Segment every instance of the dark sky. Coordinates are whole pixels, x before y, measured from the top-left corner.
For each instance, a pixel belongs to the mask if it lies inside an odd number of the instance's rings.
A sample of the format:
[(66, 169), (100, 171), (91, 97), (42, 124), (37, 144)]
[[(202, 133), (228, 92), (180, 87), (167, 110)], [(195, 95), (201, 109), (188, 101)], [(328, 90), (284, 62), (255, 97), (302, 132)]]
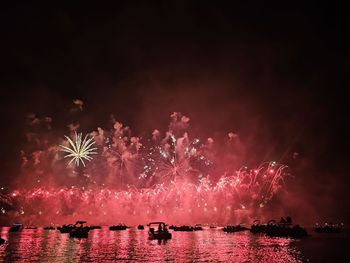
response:
[[(333, 195), (334, 200), (340, 200), (348, 197), (349, 122), (347, 111), (349, 64), (347, 15), (342, 13), (342, 7), (319, 3), (311, 6), (268, 6), (262, 3), (241, 5), (216, 1), (205, 3), (190, 1), (155, 1), (151, 3), (132, 1), (116, 1), (115, 5), (93, 4), (84, 1), (67, 4), (50, 2), (44, 5), (30, 3), (2, 5), (0, 18), (1, 38), (1, 87), (0, 110), (2, 122), (0, 133), (0, 178), (7, 180), (15, 175), (18, 168), (18, 154), (24, 143), (25, 115), (33, 111), (39, 116), (50, 116), (54, 119), (53, 126), (55, 130), (64, 132), (66, 123), (71, 121), (67, 115), (72, 99), (79, 98), (84, 101), (84, 112), (80, 120), (84, 129), (89, 130), (108, 125), (109, 114), (114, 114), (118, 119), (132, 127), (138, 133), (165, 126), (171, 111), (180, 111), (189, 116), (194, 126), (208, 135), (235, 130), (249, 146), (249, 150), (265, 157), (280, 157), (296, 150), (304, 162), (296, 170), (302, 177), (302, 185), (316, 195)], [(331, 181), (333, 189), (325, 191), (322, 187), (314, 188), (314, 183), (329, 185)]]

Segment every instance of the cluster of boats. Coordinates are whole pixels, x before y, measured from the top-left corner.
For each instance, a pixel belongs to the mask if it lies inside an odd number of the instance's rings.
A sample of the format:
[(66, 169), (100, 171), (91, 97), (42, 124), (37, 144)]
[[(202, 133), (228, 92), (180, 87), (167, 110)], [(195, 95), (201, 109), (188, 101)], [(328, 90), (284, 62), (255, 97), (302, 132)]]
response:
[(307, 231), (299, 225), (292, 225), (291, 219), (286, 221), (282, 220), (278, 223), (274, 220), (270, 220), (267, 224), (260, 224), (260, 220), (256, 220), (253, 224), (250, 229), (250, 232), (255, 233), (264, 233), (269, 236), (274, 237), (285, 237), (300, 238), (307, 237), (308, 235)]
[(224, 232), (231, 233), (243, 231), (249, 231), (252, 233), (262, 233), (272, 237), (283, 237), (300, 238), (307, 237), (308, 235), (307, 231), (298, 224), (294, 225), (293, 226), (291, 217), (287, 216), (286, 218), (281, 218), (280, 222), (276, 222), (275, 220), (271, 220), (266, 224), (261, 224), (259, 220), (255, 220), (253, 224), (248, 228), (240, 224), (235, 226), (229, 225), (224, 227), (223, 230)]
[[(68, 233), (70, 237), (77, 238), (87, 238), (90, 230), (97, 229), (101, 229), (101, 226), (85, 226), (86, 221), (78, 221), (74, 224), (66, 224), (56, 228), (52, 226), (45, 227), (42, 229), (49, 230), (59, 230), (61, 234)], [(149, 235), (150, 239), (156, 239), (161, 240), (172, 239), (172, 234), (168, 230), (167, 225), (163, 222), (152, 222), (148, 224), (149, 228)], [(37, 227), (25, 227), (21, 224), (15, 224), (9, 228), (9, 232), (17, 232), (23, 229), (37, 229)], [(125, 230), (129, 227), (124, 224), (114, 225), (109, 227), (109, 230), (114, 231)], [(144, 225), (138, 225), (138, 230), (144, 230)], [(5, 243), (5, 240), (1, 238), (0, 240), (0, 244)]]
[[(86, 221), (78, 221), (74, 224), (70, 224), (64, 225), (56, 228), (52, 226), (48, 226), (43, 228), (45, 230), (59, 230), (61, 234), (62, 233), (69, 233), (71, 237), (76, 237), (80, 238), (84, 237), (88, 237), (88, 233), (90, 230), (97, 229), (101, 229), (101, 226), (85, 226)], [(18, 232), (24, 229), (30, 229), (34, 230), (38, 228), (34, 226), (30, 226), (24, 227), (23, 224), (15, 223), (10, 227), (9, 232)]]
[(85, 226), (86, 221), (76, 221), (76, 223), (75, 224), (71, 224), (60, 226), (62, 227), (57, 227), (57, 231), (58, 230), (62, 233), (69, 233), (70, 237), (83, 238), (87, 238), (88, 236), (89, 231), (93, 229), (93, 227)]
[(330, 224), (326, 223), (322, 225), (319, 225), (318, 222), (314, 228), (314, 231), (318, 233), (337, 233), (342, 232), (344, 228), (344, 224), (343, 223), (337, 224)]
[[(262, 233), (272, 237), (283, 237), (300, 238), (307, 237), (308, 235), (307, 231), (299, 225), (293, 225), (290, 216), (285, 219), (282, 217), (279, 223), (274, 220), (270, 220), (267, 224), (261, 224), (259, 220), (254, 221), (250, 228), (240, 224), (238, 225), (228, 225), (222, 228), (223, 231), (227, 233), (231, 233), (243, 231), (249, 231), (252, 233)], [(58, 230), (62, 233), (68, 233), (70, 237), (79, 238), (87, 238), (90, 230), (97, 229), (101, 229), (101, 226), (85, 226), (86, 221), (78, 221), (74, 224), (63, 225), (56, 228), (52, 226), (44, 227), (43, 230)], [(152, 222), (146, 225), (149, 227), (149, 238), (151, 239), (164, 240), (171, 239), (172, 235), (168, 230), (168, 225), (163, 222)], [(314, 231), (318, 233), (338, 233), (344, 230), (344, 224), (329, 224), (325, 223), (324, 225), (315, 224)], [(204, 230), (200, 224), (196, 224), (195, 226), (185, 225), (179, 226), (173, 225), (169, 226), (173, 231), (183, 231), (187, 232)], [(38, 229), (34, 226), (30, 226), (24, 227), (22, 224), (16, 223), (10, 227), (9, 232), (17, 232), (23, 229)], [(109, 226), (109, 230), (114, 231), (127, 230), (129, 227), (124, 224)], [(145, 229), (144, 225), (138, 225), (137, 230), (143, 230)], [(4, 244), (5, 240), (0, 237), (0, 245)], [(216, 228), (216, 225), (211, 225), (210, 228)]]

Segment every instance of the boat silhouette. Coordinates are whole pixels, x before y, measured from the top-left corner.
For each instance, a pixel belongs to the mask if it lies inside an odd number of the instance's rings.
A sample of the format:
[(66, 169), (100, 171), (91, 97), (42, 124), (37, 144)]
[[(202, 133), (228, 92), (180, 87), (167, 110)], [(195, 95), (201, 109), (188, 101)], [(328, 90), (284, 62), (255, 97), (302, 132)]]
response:
[[(171, 232), (170, 234), (165, 223), (163, 222), (152, 222), (148, 224), (150, 228), (149, 229), (149, 237), (150, 239), (165, 240), (173, 238)], [(155, 228), (158, 224), (157, 230), (155, 230)]]

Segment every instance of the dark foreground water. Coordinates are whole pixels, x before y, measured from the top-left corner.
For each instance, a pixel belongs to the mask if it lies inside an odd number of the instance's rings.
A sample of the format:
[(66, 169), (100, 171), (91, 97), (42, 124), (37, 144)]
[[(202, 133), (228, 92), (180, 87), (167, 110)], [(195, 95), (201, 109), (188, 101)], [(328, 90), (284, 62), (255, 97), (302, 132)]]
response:
[(173, 238), (164, 243), (148, 239), (148, 231), (131, 228), (125, 231), (109, 231), (108, 227), (90, 231), (88, 239), (71, 239), (68, 234), (62, 234), (58, 231), (48, 231), (41, 228), (34, 230), (26, 230), (16, 233), (8, 233), (8, 227), (0, 228), (1, 237), (7, 240), (5, 244), (0, 246), (0, 262), (112, 262), (116, 261), (131, 262), (267, 262), (271, 263), (276, 262), (350, 262), (350, 252), (349, 239), (343, 235), (331, 236), (315, 235), (303, 240), (296, 240), (284, 238), (270, 238), (263, 235), (255, 235), (245, 232), (230, 234), (225, 233), (219, 228), (193, 232), (173, 232)]

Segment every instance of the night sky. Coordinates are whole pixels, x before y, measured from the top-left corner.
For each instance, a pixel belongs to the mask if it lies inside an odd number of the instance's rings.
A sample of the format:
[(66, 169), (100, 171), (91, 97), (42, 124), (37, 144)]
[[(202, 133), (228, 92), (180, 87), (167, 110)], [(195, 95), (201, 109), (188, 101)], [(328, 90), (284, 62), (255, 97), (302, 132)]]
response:
[[(246, 162), (258, 162), (268, 159), (282, 160), (292, 166), (295, 175), (294, 190), (302, 192), (304, 199), (318, 209), (326, 207), (325, 216), (339, 216), (346, 221), (350, 213), (348, 200), (349, 194), (349, 119), (347, 115), (349, 64), (347, 16), (341, 14), (342, 7), (319, 3), (315, 6), (268, 6), (262, 3), (247, 5), (195, 1), (155, 1), (151, 3), (132, 1), (118, 1), (113, 5), (91, 4), (85, 1), (65, 5), (60, 2), (53, 4), (50, 0), (50, 5), (20, 4), (9, 4), (1, 6), (1, 79), (0, 111), (2, 122), (0, 133), (0, 176), (2, 184), (8, 185), (19, 171), (19, 152), (25, 143), (26, 117), (29, 112), (41, 117), (50, 116), (53, 120), (53, 131), (62, 137), (67, 131), (67, 124), (75, 120), (69, 113), (73, 98), (84, 100), (84, 111), (78, 116), (82, 131), (90, 131), (99, 127), (108, 127), (111, 113), (139, 135), (156, 128), (165, 129), (170, 115), (175, 110), (190, 116), (193, 129), (208, 137), (220, 133), (236, 132), (247, 146), (247, 151), (252, 157)], [(297, 160), (290, 158), (295, 151), (299, 153)]]

